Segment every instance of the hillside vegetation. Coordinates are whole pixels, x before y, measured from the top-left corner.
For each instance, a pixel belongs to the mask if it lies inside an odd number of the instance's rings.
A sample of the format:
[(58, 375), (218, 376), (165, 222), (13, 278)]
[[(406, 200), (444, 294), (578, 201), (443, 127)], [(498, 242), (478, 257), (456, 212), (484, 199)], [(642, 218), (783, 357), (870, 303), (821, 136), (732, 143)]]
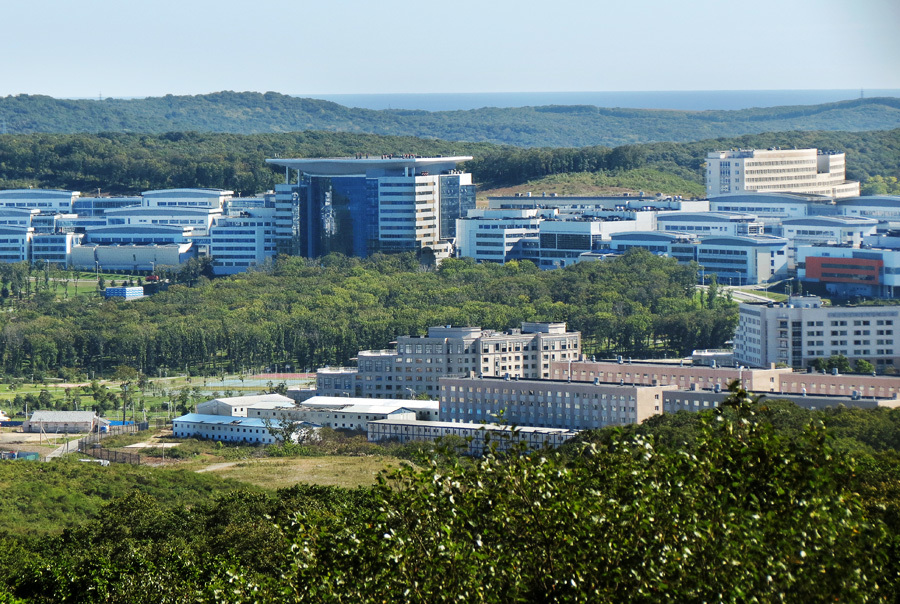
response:
[(52, 188), (118, 194), (136, 194), (146, 190), (183, 187), (215, 187), (250, 195), (273, 188), (284, 179), (283, 170), (265, 165), (265, 158), (351, 156), (362, 151), (378, 158), (381, 154), (470, 155), (475, 158), (465, 165), (482, 189), (515, 186), (556, 174), (579, 173), (597, 174), (596, 180), (614, 187), (679, 194), (702, 193), (704, 161), (707, 151), (733, 148), (814, 147), (847, 151), (848, 178), (862, 180), (872, 176), (900, 177), (900, 129), (869, 132), (779, 132), (685, 143), (655, 143), (604, 147), (522, 148), (484, 143), (461, 143), (419, 138), (320, 132), (245, 135), (213, 133), (179, 132), (152, 135), (119, 133), (0, 135), (0, 188)]
[(657, 141), (687, 141), (773, 131), (806, 130), (862, 131), (900, 127), (900, 98), (865, 98), (818, 105), (759, 108), (728, 111), (687, 111), (564, 106), (505, 108), (486, 108), (464, 111), (371, 110), (345, 107), (329, 101), (293, 97), (276, 93), (222, 92), (204, 95), (155, 97), (140, 99), (72, 100), (23, 95), (0, 98), (0, 119), (10, 134), (128, 132), (155, 134), (172, 131), (224, 132), (246, 134), (317, 130), (436, 138), (455, 141), (488, 142), (521, 146), (608, 146)]
[(673, 259), (658, 257), (643, 250), (633, 250), (615, 261), (578, 264), (556, 271), (542, 271), (529, 262), (479, 265), (470, 259), (447, 259), (436, 270), (421, 267), (413, 254), (379, 255), (365, 260), (334, 255), (317, 260), (283, 257), (259, 270), (210, 281), (198, 275), (171, 272), (185, 283), (145, 299), (123, 302), (84, 297), (59, 300), (42, 285), (38, 292), (20, 288), (13, 279), (25, 279), (24, 265), (0, 265), (0, 279), (8, 279), (11, 296), (0, 300), (7, 311), (0, 313), (0, 375), (65, 374), (64, 367), (110, 375), (122, 364), (155, 376), (160, 368), (186, 368), (206, 376), (283, 363), (303, 368), (348, 364), (359, 350), (387, 348), (398, 335), (423, 334), (432, 325), (478, 326), (500, 330), (518, 326), (523, 321), (568, 321), (570, 328), (583, 332), (585, 353), (641, 355), (687, 354), (694, 348), (717, 347), (732, 336), (736, 321), (736, 305), (715, 294), (705, 302), (696, 298), (697, 267), (680, 265)]
[(0, 602), (144, 603), (209, 601), (302, 603), (569, 602), (757, 602), (761, 603), (894, 602), (900, 596), (897, 444), (900, 440), (898, 410), (841, 409), (805, 411), (792, 404), (756, 402), (736, 386), (720, 410), (662, 415), (636, 429), (611, 428), (578, 436), (561, 450), (494, 452), (477, 461), (460, 460), (448, 450), (421, 469), (406, 466), (383, 477), (375, 487), (353, 489), (300, 485), (274, 492), (240, 489), (206, 495), (188, 505), (140, 493), (129, 494), (59, 535), (35, 541), (21, 536), (0, 539)]

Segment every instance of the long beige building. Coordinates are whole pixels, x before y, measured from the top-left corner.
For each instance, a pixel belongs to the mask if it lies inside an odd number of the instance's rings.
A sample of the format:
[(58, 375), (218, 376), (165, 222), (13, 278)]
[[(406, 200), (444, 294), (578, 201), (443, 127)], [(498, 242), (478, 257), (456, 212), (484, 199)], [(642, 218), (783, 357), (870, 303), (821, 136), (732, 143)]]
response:
[(706, 174), (707, 192), (708, 197), (745, 192), (794, 193), (824, 195), (835, 199), (860, 196), (860, 182), (846, 180), (845, 154), (811, 149), (781, 149), (771, 148), (766, 150), (744, 150), (716, 151), (708, 153)]
[(579, 383), (555, 380), (531, 380), (495, 378), (460, 377), (441, 379), (440, 416), (442, 421), (470, 423), (503, 421), (514, 425), (581, 430), (601, 428), (606, 426), (638, 423), (663, 411), (663, 396), (666, 391), (678, 389), (675, 385), (653, 386), (600, 383)]

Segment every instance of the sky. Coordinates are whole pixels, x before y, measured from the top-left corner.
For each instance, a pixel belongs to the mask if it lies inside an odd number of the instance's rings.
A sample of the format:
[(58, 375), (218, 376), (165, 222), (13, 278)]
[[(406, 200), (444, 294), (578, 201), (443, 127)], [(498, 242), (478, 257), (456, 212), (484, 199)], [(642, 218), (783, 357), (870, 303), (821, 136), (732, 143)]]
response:
[(686, 0), (455, 0), (451, 2), (396, 2), (365, 0), (271, 0), (255, 3), (239, 0), (4, 0), (0, 11), (0, 95), (39, 94), (68, 98), (133, 97), (211, 93), (220, 90), (274, 92), (303, 96), (321, 94), (829, 89), (900, 89), (900, 0)]

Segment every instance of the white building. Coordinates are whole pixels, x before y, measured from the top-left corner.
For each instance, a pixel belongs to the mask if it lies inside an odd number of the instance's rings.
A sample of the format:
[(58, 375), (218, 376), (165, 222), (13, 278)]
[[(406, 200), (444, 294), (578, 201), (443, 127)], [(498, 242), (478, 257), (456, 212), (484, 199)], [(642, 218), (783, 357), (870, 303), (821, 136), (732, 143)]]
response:
[(604, 250), (613, 234), (627, 232), (653, 230), (655, 225), (655, 214), (651, 212), (623, 212), (621, 216), (617, 215), (605, 220), (601, 219), (547, 220), (541, 222), (539, 232), (539, 266), (543, 269), (561, 268), (579, 262), (582, 254)]
[(250, 417), (249, 409), (259, 404), (267, 404), (290, 408), (295, 405), (294, 400), (274, 392), (269, 394), (228, 397), (224, 397), (213, 399), (197, 404), (196, 408), (197, 414), (208, 415), (219, 415), (233, 417)]
[(686, 200), (679, 196), (646, 196), (642, 193), (611, 196), (583, 196), (533, 195), (529, 192), (512, 196), (488, 196), (488, 208), (493, 209), (556, 209), (561, 213), (571, 214), (601, 210), (664, 211), (699, 212), (710, 211), (709, 201), (704, 199), (700, 200), (694, 199)]
[(368, 440), (372, 442), (395, 441), (401, 443), (420, 441), (433, 442), (441, 438), (456, 437), (458, 443), (462, 440), (467, 441), (468, 453), (472, 455), (481, 455), (494, 443), (501, 452), (518, 443), (524, 442), (526, 447), (531, 450), (539, 449), (545, 446), (558, 447), (577, 435), (576, 431), (558, 428), (514, 427), (508, 425), (469, 423), (425, 422), (414, 420), (399, 420), (389, 419), (370, 422), (368, 426)]
[(519, 249), (522, 239), (539, 237), (540, 224), (545, 218), (554, 217), (559, 213), (555, 210), (521, 209), (500, 209), (496, 210), (486, 209), (469, 210), (467, 217), (456, 219), (456, 247), (458, 256), (473, 258), (480, 262), (497, 262), (502, 263), (512, 260), (523, 259), (524, 253)]
[[(177, 438), (196, 438), (207, 439), (225, 442), (255, 444), (273, 444), (279, 440), (270, 428), (280, 426), (279, 422), (257, 418), (235, 417), (219, 415), (207, 415), (195, 413), (191, 413), (173, 420), (173, 436)], [(305, 425), (302, 429), (314, 430), (319, 426)]]
[(743, 192), (710, 196), (710, 211), (725, 212), (750, 213), (756, 215), (765, 226), (778, 225), (785, 219), (805, 217), (817, 213), (809, 210), (812, 207), (820, 206), (832, 203), (831, 199), (819, 196), (803, 195), (791, 193), (763, 193)]
[(787, 276), (787, 240), (769, 235), (739, 237), (717, 236), (702, 238), (697, 249), (697, 260), (703, 272), (717, 274), (719, 282), (731, 285), (756, 284)]
[(896, 366), (900, 353), (895, 330), (900, 318), (900, 307), (884, 306), (840, 307), (823, 306), (821, 299), (814, 296), (791, 296), (787, 303), (765, 305), (739, 304), (739, 322), (734, 339), (735, 362), (753, 367), (767, 367), (772, 363), (780, 363), (797, 368), (804, 368), (815, 359), (842, 355), (853, 361), (863, 358), (882, 370), (888, 366)]
[(835, 198), (859, 196), (859, 182), (846, 180), (845, 153), (826, 152), (815, 149), (770, 149), (766, 150), (746, 150), (716, 151), (708, 153), (706, 174), (707, 195), (711, 197), (724, 194), (748, 191), (782, 193), (788, 192), (823, 195)]
[(209, 232), (207, 254), (213, 258), (213, 272), (218, 275), (244, 272), (252, 267), (261, 266), (268, 260), (276, 256), (275, 209), (271, 208), (259, 208), (243, 211), (238, 215), (218, 217)]
[(840, 213), (845, 216), (855, 216), (874, 219), (878, 221), (880, 225), (890, 228), (900, 228), (900, 196), (861, 196), (861, 197), (837, 200), (836, 204)]
[(306, 422), (335, 429), (350, 430), (366, 430), (369, 422), (388, 419), (401, 420), (417, 420), (417, 414), (415, 410), (407, 408), (402, 403), (374, 402), (370, 399), (352, 399), (340, 397), (317, 396), (301, 404), (293, 405), (289, 408), (270, 403), (261, 403), (251, 407), (249, 417), (261, 419), (299, 421)]
[(763, 234), (765, 225), (754, 214), (733, 212), (705, 212), (701, 213), (689, 212), (665, 212), (658, 215), (656, 219), (658, 231), (667, 232), (689, 233), (702, 236), (708, 235), (751, 236)]
[(0, 191), (0, 208), (36, 209), (46, 214), (62, 213), (67, 214), (72, 212), (73, 202), (79, 198), (80, 193), (72, 191), (45, 189), (13, 189)]
[(169, 189), (146, 191), (142, 193), (142, 206), (149, 208), (204, 208), (221, 210), (232, 196), (234, 191), (218, 189), (194, 188), (185, 188), (181, 189)]

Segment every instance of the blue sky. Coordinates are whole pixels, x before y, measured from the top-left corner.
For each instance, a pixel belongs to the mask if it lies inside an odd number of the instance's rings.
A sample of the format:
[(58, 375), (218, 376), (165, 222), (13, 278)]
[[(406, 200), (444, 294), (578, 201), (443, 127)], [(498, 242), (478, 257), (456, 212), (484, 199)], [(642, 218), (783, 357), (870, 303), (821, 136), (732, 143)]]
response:
[(625, 0), (607, 1), (458, 0), (446, 3), (355, 0), (272, 0), (256, 3), (231, 0), (158, 0), (140, 2), (114, 0), (6, 0), (0, 10), (0, 96), (24, 93), (68, 97), (123, 97), (205, 93), (223, 90), (273, 91), (299, 95), (350, 93), (817, 89), (900, 88), (900, 0)]

